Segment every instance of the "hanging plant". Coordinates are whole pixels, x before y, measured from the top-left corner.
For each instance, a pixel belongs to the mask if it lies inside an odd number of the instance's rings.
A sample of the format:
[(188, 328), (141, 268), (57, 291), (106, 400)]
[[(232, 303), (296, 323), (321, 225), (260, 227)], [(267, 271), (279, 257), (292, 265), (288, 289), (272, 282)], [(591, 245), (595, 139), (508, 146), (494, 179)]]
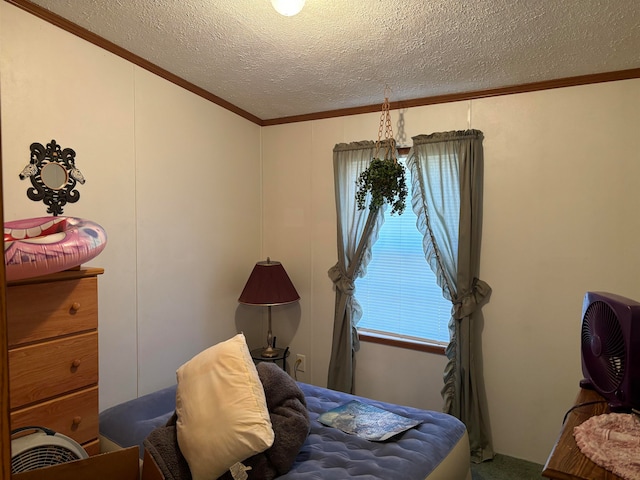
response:
[[(356, 195), (357, 209), (364, 210), (368, 193), (372, 194), (369, 205), (370, 210), (381, 208), (386, 201), (392, 207), (391, 214), (397, 213), (401, 215), (404, 211), (407, 192), (404, 166), (397, 161), (396, 146), (393, 134), (389, 110), (390, 106), (387, 96), (383, 104), (375, 153), (368, 167), (361, 173), (356, 181), (357, 188)], [(381, 158), (380, 153), (383, 127), (385, 132), (384, 144), (386, 153)]]
[(391, 214), (397, 213), (402, 214), (404, 210), (407, 192), (404, 167), (393, 158), (382, 159), (380, 158), (373, 158), (367, 169), (362, 172), (356, 182), (358, 189), (356, 195), (357, 206), (359, 210), (364, 209), (368, 191), (371, 195), (369, 207), (372, 210), (382, 207), (385, 201), (392, 206)]

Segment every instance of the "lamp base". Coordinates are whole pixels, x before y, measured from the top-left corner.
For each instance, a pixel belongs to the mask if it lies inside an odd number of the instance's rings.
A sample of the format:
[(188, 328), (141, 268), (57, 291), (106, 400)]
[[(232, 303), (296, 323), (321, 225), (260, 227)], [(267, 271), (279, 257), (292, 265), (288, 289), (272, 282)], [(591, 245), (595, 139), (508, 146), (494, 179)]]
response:
[(264, 358), (272, 358), (278, 356), (278, 350), (270, 346), (268, 346), (262, 350), (261, 355)]

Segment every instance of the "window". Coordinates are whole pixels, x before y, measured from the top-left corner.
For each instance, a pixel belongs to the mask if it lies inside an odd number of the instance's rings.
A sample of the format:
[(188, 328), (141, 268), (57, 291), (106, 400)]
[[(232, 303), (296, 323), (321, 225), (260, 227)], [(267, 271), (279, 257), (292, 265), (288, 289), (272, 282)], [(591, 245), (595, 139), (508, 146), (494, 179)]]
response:
[[(422, 246), (423, 238), (416, 226), (416, 216), (411, 207), (411, 181), (407, 178), (409, 193), (405, 210), (402, 215), (389, 215), (390, 208), (385, 213), (385, 220), (380, 230), (378, 239), (372, 249), (372, 257), (364, 277), (357, 277), (355, 295), (364, 313), (357, 326), (359, 331), (403, 340), (445, 345), (449, 342), (448, 324), (451, 314), (451, 302), (445, 299), (433, 273), (425, 258)], [(406, 158), (402, 157), (398, 160), (404, 165)]]

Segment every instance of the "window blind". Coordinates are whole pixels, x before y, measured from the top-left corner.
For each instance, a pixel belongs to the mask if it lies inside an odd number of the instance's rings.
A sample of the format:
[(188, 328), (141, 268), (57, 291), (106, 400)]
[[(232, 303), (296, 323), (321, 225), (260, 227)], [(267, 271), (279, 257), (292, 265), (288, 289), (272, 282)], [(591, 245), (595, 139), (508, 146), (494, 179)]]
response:
[(385, 212), (385, 221), (379, 232), (379, 237), (372, 250), (372, 258), (367, 267), (366, 275), (356, 279), (355, 297), (362, 307), (363, 315), (357, 327), (378, 332), (444, 343), (449, 341), (448, 325), (451, 313), (451, 302), (442, 297), (442, 289), (437, 285), (435, 276), (425, 259), (422, 244), (423, 238), (416, 226), (416, 217), (409, 202), (402, 215), (391, 215)]

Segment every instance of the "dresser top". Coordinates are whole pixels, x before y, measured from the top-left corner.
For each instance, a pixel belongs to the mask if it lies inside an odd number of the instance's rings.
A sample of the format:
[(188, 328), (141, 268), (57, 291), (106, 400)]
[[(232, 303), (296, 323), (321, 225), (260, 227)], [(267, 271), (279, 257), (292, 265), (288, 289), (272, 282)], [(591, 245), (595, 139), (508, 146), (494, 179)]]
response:
[(104, 273), (104, 269), (95, 267), (80, 267), (69, 269), (64, 271), (46, 275), (7, 282), (7, 286), (32, 284), (77, 279), (96, 276)]

